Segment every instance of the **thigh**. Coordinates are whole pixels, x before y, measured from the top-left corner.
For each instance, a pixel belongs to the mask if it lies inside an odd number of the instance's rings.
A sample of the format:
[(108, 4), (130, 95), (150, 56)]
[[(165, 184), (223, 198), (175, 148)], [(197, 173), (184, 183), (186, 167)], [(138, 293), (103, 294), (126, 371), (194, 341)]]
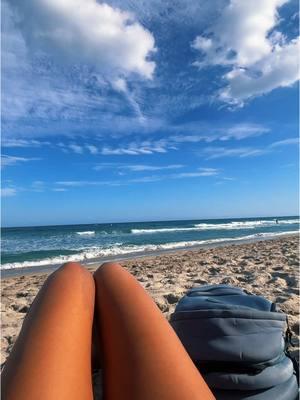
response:
[(25, 319), (20, 333), (15, 345), (2, 373), (2, 400), (9, 400), (80, 400), (92, 400), (91, 365), (91, 340), (94, 309), (94, 281), (92, 275), (77, 263), (68, 263), (49, 276), (33, 303)]
[(118, 264), (105, 264), (95, 272), (96, 292), (96, 309), (98, 325), (102, 347), (102, 360), (104, 371), (104, 385), (105, 400), (183, 400), (187, 399), (200, 400), (210, 400), (215, 399), (173, 330), (153, 301), (135, 279)]

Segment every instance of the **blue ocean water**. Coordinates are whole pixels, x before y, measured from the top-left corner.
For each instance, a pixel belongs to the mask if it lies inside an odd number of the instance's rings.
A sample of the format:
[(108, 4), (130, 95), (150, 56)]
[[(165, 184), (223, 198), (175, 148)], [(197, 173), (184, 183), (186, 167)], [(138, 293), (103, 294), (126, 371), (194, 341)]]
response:
[(269, 238), (275, 236), (299, 232), (299, 217), (293, 216), (291, 217), (254, 218), (175, 221), (101, 224), (48, 226), (12, 228), (2, 228), (2, 259), (1, 266), (2, 270), (60, 264), (67, 261), (79, 261), (88, 263), (111, 257), (117, 258), (127, 255), (146, 254), (150, 252), (186, 248), (204, 245), (239, 241), (258, 238)]

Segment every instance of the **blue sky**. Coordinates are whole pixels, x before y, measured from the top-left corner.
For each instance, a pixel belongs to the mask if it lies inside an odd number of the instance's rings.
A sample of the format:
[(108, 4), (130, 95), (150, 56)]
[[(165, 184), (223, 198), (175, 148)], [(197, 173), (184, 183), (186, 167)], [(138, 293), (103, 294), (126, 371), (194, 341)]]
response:
[(92, 0), (4, 0), (2, 9), (2, 218), (4, 226), (226, 217), (298, 215), (298, 146), (299, 15), (297, 2), (293, 0), (260, 0), (254, 3), (241, 0), (162, 1), (112, 0), (105, 3)]

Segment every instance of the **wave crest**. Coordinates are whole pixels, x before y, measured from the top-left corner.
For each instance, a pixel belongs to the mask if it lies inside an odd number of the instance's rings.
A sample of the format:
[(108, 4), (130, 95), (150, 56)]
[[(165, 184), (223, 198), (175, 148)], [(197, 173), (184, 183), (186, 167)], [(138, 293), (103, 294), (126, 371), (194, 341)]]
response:
[(149, 244), (147, 245), (129, 245), (125, 246), (119, 243), (109, 248), (92, 247), (81, 251), (81, 252), (73, 255), (59, 256), (36, 261), (30, 261), (10, 263), (3, 264), (1, 268), (3, 269), (12, 269), (30, 267), (56, 265), (71, 261), (82, 261), (91, 263), (103, 258), (139, 254), (143, 254), (151, 252), (157, 252), (166, 250), (187, 249), (203, 245), (207, 245), (221, 243), (240, 241), (263, 238), (269, 238), (294, 234), (299, 234), (299, 231), (290, 231), (288, 232), (258, 233), (250, 235), (233, 238), (219, 238), (207, 240), (172, 242), (156, 245)]
[(95, 235), (95, 231), (82, 231), (80, 232), (76, 232), (76, 234), (83, 236), (90, 236)]
[(131, 229), (131, 234), (144, 234), (167, 233), (173, 232), (194, 231), (217, 230), (228, 230), (249, 229), (253, 229), (261, 227), (271, 227), (275, 226), (295, 224), (299, 224), (299, 219), (282, 220), (278, 220), (274, 219), (275, 220), (243, 221), (234, 221), (226, 223), (202, 223), (193, 225), (193, 227), (185, 227), (163, 228), (135, 229)]

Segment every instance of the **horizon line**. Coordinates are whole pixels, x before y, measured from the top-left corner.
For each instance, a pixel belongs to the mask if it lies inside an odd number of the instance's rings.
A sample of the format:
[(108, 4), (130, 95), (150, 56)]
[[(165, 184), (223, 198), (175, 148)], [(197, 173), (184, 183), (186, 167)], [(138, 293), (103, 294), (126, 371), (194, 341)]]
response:
[(271, 219), (282, 218), (291, 218), (293, 217), (300, 218), (300, 214), (298, 215), (283, 215), (261, 216), (256, 216), (234, 217), (225, 217), (193, 218), (167, 219), (163, 220), (164, 219), (155, 220), (125, 221), (119, 222), (102, 222), (80, 223), (59, 224), (33, 225), (11, 226), (1, 226), (1, 230), (4, 229), (32, 228), (51, 227), (67, 226), (90, 225), (106, 225), (123, 224), (146, 223), (166, 222), (193, 221), (219, 220), (247, 219), (256, 219), (267, 218)]

